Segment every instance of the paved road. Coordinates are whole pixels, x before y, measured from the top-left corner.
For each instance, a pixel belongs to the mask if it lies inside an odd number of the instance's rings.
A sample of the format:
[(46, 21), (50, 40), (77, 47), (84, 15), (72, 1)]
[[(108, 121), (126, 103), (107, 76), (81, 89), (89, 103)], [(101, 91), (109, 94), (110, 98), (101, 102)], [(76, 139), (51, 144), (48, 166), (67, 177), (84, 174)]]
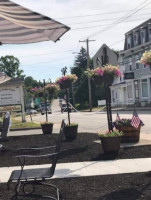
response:
[[(107, 117), (106, 112), (73, 112), (70, 114), (71, 118), (71, 122), (75, 122), (79, 124), (79, 131), (82, 132), (94, 132), (103, 131), (107, 130)], [(66, 119), (66, 123), (68, 122), (67, 113), (67, 112), (62, 113), (60, 112), (59, 101), (55, 99), (52, 105), (52, 114), (49, 114), (48, 116), (48, 120), (53, 122), (55, 123), (54, 130), (55, 128), (57, 132), (58, 131), (62, 119)], [(146, 126), (142, 127), (142, 132), (145, 133), (151, 133), (151, 111), (139, 111), (138, 113), (140, 118), (140, 120), (141, 118), (145, 125)], [(131, 118), (132, 116), (132, 111), (119, 111), (120, 118)], [(35, 116), (33, 116), (33, 121), (38, 122), (44, 122), (45, 120), (45, 115), (41, 115), (39, 114)], [(113, 122), (116, 118), (116, 111), (112, 112)]]

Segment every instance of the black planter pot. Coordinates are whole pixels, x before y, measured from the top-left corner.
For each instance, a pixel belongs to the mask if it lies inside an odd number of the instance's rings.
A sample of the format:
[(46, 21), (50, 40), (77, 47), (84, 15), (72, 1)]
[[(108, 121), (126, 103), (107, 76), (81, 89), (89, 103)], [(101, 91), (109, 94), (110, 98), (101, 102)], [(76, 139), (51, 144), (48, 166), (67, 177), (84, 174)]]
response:
[(105, 85), (112, 85), (114, 80), (114, 79), (113, 75), (109, 74), (104, 74), (103, 76), (103, 80)]
[(53, 128), (53, 124), (41, 124), (41, 129), (42, 127), (43, 134), (52, 134)]
[(102, 145), (103, 150), (105, 154), (117, 154), (119, 152), (120, 148), (120, 146), (121, 136), (116, 137), (118, 136), (114, 137), (100, 137), (100, 138)]
[(67, 141), (71, 141), (76, 139), (77, 135), (78, 125), (74, 126), (66, 126), (64, 129), (64, 134)]
[(93, 76), (92, 78), (96, 86), (97, 85), (102, 85), (103, 83), (103, 77), (99, 76)]
[(65, 89), (70, 88), (71, 85), (71, 81), (69, 80), (64, 80), (63, 83), (59, 83), (60, 90), (61, 89)]

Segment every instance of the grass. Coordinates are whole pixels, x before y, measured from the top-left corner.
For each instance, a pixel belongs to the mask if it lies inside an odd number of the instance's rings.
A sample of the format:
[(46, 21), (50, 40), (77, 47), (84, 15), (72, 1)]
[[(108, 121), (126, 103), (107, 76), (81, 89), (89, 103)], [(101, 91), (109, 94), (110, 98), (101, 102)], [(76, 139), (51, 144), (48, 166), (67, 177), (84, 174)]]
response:
[(30, 128), (41, 127), (40, 124), (32, 122), (23, 122), (19, 120), (13, 119), (12, 117), (12, 120), (11, 129), (22, 128)]

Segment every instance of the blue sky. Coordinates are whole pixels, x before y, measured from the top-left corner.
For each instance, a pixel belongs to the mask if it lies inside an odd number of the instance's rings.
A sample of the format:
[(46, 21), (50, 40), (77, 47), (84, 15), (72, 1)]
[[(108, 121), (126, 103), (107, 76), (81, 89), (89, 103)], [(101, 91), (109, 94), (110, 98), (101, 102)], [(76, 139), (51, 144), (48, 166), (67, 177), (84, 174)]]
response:
[[(70, 73), (70, 67), (72, 67), (74, 62), (74, 58), (76, 55), (72, 52), (79, 52), (81, 46), (86, 47), (85, 43), (79, 43), (79, 40), (83, 40), (89, 38), (97, 41), (90, 43), (90, 56), (93, 56), (102, 45), (104, 43), (105, 43), (112, 48), (119, 50), (122, 50), (124, 45), (124, 34), (131, 29), (136, 26), (150, 18), (151, 18), (151, 6), (148, 1), (138, 0), (133, 0), (133, 4), (131, 0), (105, 0), (57, 0), (12, 0), (15, 2), (34, 11), (41, 13), (65, 24), (71, 27), (71, 30), (64, 35), (56, 44), (50, 41), (33, 44), (19, 45), (2, 45), (0, 48), (0, 56), (13, 55), (20, 59), (20, 68), (23, 69), (26, 76), (31, 76), (35, 79), (39, 80), (48, 79), (55, 81), (57, 77), (61, 76), (61, 68), (67, 66), (68, 70), (68, 73)], [(145, 6), (144, 7), (120, 23), (111, 27), (110, 26), (122, 17), (128, 15), (132, 10), (144, 2), (141, 7)]]

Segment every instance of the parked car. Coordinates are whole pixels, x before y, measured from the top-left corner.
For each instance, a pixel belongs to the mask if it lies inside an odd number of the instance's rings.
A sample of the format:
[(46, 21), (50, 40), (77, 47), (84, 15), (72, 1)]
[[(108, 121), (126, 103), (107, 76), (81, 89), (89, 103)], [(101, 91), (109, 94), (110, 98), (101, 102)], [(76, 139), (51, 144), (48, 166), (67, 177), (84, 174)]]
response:
[[(47, 112), (48, 114), (52, 114), (52, 111), (50, 107), (47, 107)], [(44, 115), (46, 111), (45, 112), (45, 108), (42, 107), (41, 110), (41, 114)]]
[[(61, 109), (62, 114), (63, 112), (67, 112), (67, 104), (62, 104)], [(71, 112), (72, 108), (73, 107), (69, 105), (69, 112)]]
[(37, 114), (37, 111), (33, 109), (29, 109), (31, 110), (27, 110), (26, 113), (29, 114)]

